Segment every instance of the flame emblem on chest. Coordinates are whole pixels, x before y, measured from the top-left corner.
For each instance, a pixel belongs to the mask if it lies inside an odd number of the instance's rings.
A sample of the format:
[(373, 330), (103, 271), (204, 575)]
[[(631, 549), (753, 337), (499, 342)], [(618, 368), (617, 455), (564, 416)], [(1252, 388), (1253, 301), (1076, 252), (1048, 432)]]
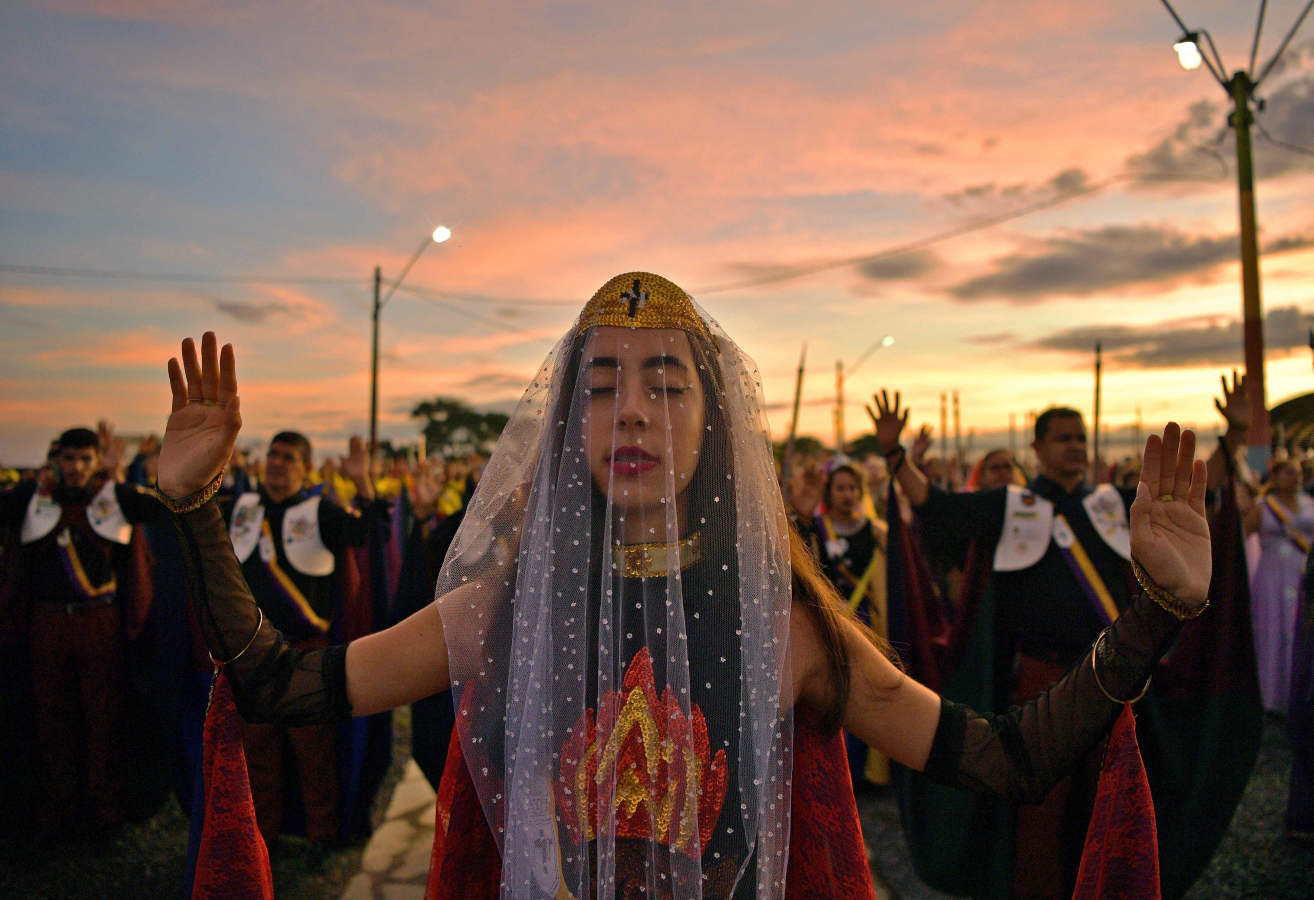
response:
[(643, 647), (632, 660), (619, 691), (608, 691), (599, 701), (597, 712), (590, 708), (576, 721), (562, 747), (559, 776), (555, 786), (557, 807), (571, 839), (577, 844), (596, 838), (596, 821), (610, 819), (614, 809), (617, 837), (656, 841), (697, 860), (710, 839), (726, 794), (727, 766), (724, 748), (711, 755), (705, 716), (695, 703), (686, 715), (669, 685), (658, 698), (649, 651)]

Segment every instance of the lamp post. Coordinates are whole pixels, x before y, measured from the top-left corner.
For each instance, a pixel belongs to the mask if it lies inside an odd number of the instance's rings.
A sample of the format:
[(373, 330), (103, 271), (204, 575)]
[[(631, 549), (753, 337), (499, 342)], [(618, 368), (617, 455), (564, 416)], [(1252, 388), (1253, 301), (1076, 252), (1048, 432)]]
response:
[[(1266, 401), (1263, 324), (1261, 307), (1252, 151), (1250, 129), (1253, 118), (1251, 106), (1255, 90), (1271, 70), (1314, 4), (1312, 0), (1305, 6), (1276, 52), (1255, 78), (1245, 69), (1238, 70), (1229, 78), (1213, 40), (1206, 30), (1189, 30), (1168, 0), (1161, 1), (1183, 32), (1173, 46), (1184, 69), (1193, 70), (1204, 64), (1229, 97), (1233, 106), (1227, 122), (1236, 132), (1237, 164), (1243, 308), (1243, 344), (1251, 423), (1247, 441), (1251, 465), (1257, 467), (1266, 462), (1271, 442), (1271, 433)], [(1263, 21), (1262, 5), (1250, 56), (1250, 69), (1253, 70)], [(1203, 52), (1200, 42), (1201, 34), (1206, 39), (1210, 53)]]
[(375, 266), (373, 281), (372, 335), (369, 452), (372, 461), (377, 451), (377, 426), (379, 347), (379, 328), (380, 312), (423, 252), (432, 243), (443, 243), (451, 237), (451, 230), (444, 226), (438, 226), (417, 248), (408, 261), (397, 278), (390, 286), (387, 294), (381, 298), (382, 277), (380, 266)]
[(845, 379), (853, 374), (861, 363), (865, 361), (872, 353), (879, 349), (894, 345), (894, 338), (890, 335), (884, 335), (864, 351), (846, 371), (841, 360), (836, 360), (836, 403), (834, 417), (837, 453), (844, 454), (844, 387)]

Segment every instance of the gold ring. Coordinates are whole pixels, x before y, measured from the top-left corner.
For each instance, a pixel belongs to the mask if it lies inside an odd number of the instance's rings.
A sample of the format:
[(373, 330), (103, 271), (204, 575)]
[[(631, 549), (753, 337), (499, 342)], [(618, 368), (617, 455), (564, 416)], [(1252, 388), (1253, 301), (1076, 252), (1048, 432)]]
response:
[(212, 400), (202, 400), (201, 402), (203, 406), (220, 407), (224, 405), (218, 401)]
[(1169, 493), (1161, 495), (1156, 499), (1160, 502), (1171, 502), (1175, 500), (1174, 494)]

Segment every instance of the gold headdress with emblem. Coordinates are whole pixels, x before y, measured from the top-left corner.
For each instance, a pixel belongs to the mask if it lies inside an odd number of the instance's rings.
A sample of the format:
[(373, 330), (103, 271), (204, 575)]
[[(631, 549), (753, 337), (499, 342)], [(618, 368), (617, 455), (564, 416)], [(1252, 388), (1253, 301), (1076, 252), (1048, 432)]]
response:
[(645, 272), (630, 272), (614, 276), (597, 291), (583, 309), (574, 329), (574, 334), (580, 334), (593, 327), (604, 326), (656, 329), (673, 328), (699, 335), (711, 341), (712, 336), (707, 325), (695, 309), (691, 296), (677, 285), (662, 276)]

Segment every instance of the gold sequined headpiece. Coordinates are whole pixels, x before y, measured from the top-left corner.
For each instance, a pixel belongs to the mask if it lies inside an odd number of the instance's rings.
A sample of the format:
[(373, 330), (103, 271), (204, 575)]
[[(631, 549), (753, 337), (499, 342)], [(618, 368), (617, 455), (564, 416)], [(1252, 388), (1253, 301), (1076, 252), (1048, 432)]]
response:
[(713, 340), (708, 327), (694, 308), (691, 297), (676, 284), (658, 275), (644, 272), (630, 272), (613, 277), (597, 291), (582, 311), (575, 327), (576, 335), (596, 326), (608, 326), (655, 329), (675, 328)]

